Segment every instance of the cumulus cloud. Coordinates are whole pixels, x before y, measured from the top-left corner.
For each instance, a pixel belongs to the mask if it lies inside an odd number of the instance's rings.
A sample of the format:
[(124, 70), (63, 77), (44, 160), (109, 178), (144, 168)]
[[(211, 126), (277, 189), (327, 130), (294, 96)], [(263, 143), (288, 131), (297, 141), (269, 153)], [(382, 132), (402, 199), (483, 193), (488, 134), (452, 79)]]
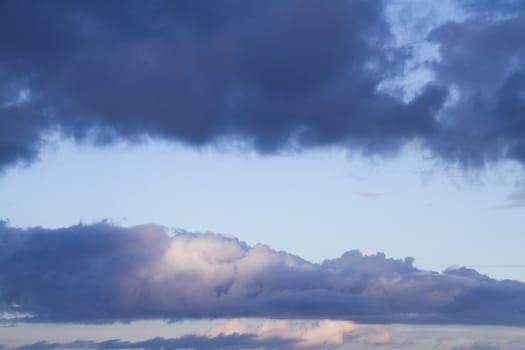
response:
[(376, 89), (383, 76), (395, 69), (402, 54), (390, 47), (391, 36), (383, 14), (383, 1), (273, 1), (261, 2), (232, 0), (223, 2), (157, 1), (146, 4), (134, 0), (124, 6), (118, 1), (71, 3), (55, 0), (44, 5), (20, 1), (2, 2), (0, 10), (0, 39), (5, 43), (0, 61), (0, 97), (5, 103), (0, 109), (2, 128), (7, 136), (0, 145), (0, 159), (2, 165), (19, 160), (30, 160), (35, 157), (40, 136), (44, 131), (57, 130), (76, 139), (106, 143), (119, 138), (136, 141), (146, 136), (176, 140), (192, 145), (200, 145), (234, 139), (251, 145), (260, 152), (274, 152), (283, 148), (352, 143), (358, 149), (374, 151), (396, 147), (406, 139), (416, 138), (432, 132), (434, 123), (431, 112), (442, 103), (444, 92), (435, 88), (427, 89), (411, 103), (405, 104)]
[[(426, 66), (433, 79), (406, 103), (379, 88), (385, 81), (400, 74), (419, 49), (410, 46), (396, 47), (385, 13), (385, 1), (249, 1), (201, 2), (181, 1), (129, 2), (125, 7), (118, 1), (66, 2), (56, 0), (40, 4), (24, 1), (3, 1), (0, 10), (0, 39), (5, 43), (0, 61), (0, 166), (37, 157), (45, 132), (56, 131), (75, 139), (107, 143), (119, 138), (134, 142), (146, 137), (167, 139), (194, 145), (242, 142), (263, 153), (328, 145), (339, 146), (369, 154), (394, 152), (406, 142), (417, 142), (439, 158), (475, 168), (505, 158), (525, 163), (523, 73), (524, 46), (522, 41), (525, 7), (519, 2), (462, 2), (469, 14), (463, 22), (450, 22), (433, 29), (424, 44), (437, 44), (441, 58)], [(417, 10), (405, 21), (419, 23)]]
[(264, 245), (249, 246), (238, 239), (212, 234), (182, 233), (170, 236), (163, 227), (149, 225), (126, 228), (101, 223), (50, 230), (41, 228), (21, 229), (1, 225), (0, 230), (0, 307), (2, 312), (31, 315), (28, 321), (73, 322), (110, 322), (114, 320), (249, 317), (296, 319), (337, 319), (364, 322), (451, 323), (525, 325), (525, 284), (514, 281), (497, 281), (466, 268), (448, 270), (441, 274), (415, 269), (410, 258), (402, 260), (387, 258), (384, 254), (364, 255), (357, 251), (349, 251), (338, 258), (315, 264), (288, 253), (276, 251)]
[(295, 348), (304, 349), (313, 349), (337, 347), (346, 343), (349, 338), (356, 340), (361, 337), (366, 343), (375, 344), (381, 344), (388, 343), (392, 338), (391, 333), (382, 326), (357, 324), (351, 321), (333, 320), (304, 321), (278, 320), (267, 320), (261, 323), (255, 324), (248, 324), (238, 319), (234, 319), (214, 327), (207, 334), (213, 337), (220, 335), (243, 334), (254, 334), (259, 340), (272, 339), (288, 339), (293, 340)]
[[(407, 143), (418, 144), (439, 159), (469, 167), (480, 167), (506, 158), (525, 163), (524, 85), (524, 46), (521, 37), (524, 29), (525, 7), (519, 2), (464, 1), (457, 5), (464, 7), (460, 22), (438, 23), (419, 44), (410, 43), (397, 46), (391, 25), (418, 26), (420, 13), (415, 10), (402, 20), (385, 17), (387, 2), (379, 0), (361, 1), (238, 1), (156, 1), (152, 2), (130, 1), (124, 7), (120, 1), (67, 2), (55, 0), (38, 5), (24, 0), (11, 0), (0, 3), (0, 40), (4, 43), (0, 66), (0, 167), (19, 162), (30, 162), (37, 157), (47, 132), (56, 132), (76, 140), (107, 144), (122, 139), (134, 142), (150, 137), (176, 141), (195, 146), (211, 144), (247, 145), (260, 152), (267, 153), (331, 145), (366, 154), (391, 154)], [(386, 81), (399, 79), (421, 51), (433, 45), (437, 46), (440, 56), (421, 65), (429, 77), (402, 88), (413, 91), (410, 101), (403, 101), (382, 89)]]

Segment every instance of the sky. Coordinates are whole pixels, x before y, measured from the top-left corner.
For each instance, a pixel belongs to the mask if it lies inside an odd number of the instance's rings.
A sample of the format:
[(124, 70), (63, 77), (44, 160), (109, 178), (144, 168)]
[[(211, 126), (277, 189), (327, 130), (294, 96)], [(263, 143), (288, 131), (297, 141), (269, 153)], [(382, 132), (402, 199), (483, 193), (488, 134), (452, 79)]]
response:
[(469, 350), (524, 349), (525, 303), (524, 216), (525, 202), (525, 48), (521, 35), (525, 29), (525, 1), (420, 0), (372, 1), (150, 1), (57, 1), (36, 2), (7, 0), (0, 3), (0, 325), (0, 349), (426, 349)]

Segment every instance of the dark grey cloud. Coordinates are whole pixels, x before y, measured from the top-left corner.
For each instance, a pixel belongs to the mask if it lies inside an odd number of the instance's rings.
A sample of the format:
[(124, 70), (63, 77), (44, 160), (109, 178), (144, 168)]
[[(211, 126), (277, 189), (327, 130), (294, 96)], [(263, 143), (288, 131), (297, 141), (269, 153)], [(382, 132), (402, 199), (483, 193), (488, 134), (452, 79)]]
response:
[(0, 108), (1, 127), (0, 128), (0, 172), (4, 165), (20, 162), (27, 163), (36, 160), (42, 141), (41, 127), (46, 127), (46, 122), (40, 119), (36, 112), (29, 108), (10, 106)]
[(44, 134), (53, 131), (81, 142), (108, 143), (123, 139), (135, 143), (147, 137), (169, 140), (193, 146), (242, 143), (262, 153), (269, 153), (330, 145), (368, 154), (393, 154), (406, 142), (417, 142), (438, 159), (472, 168), (507, 159), (525, 163), (524, 88), (525, 84), (523, 31), (525, 27), (524, 3), (514, 1), (461, 3), (471, 14), (464, 23), (450, 22), (433, 30), (428, 39), (440, 46), (441, 60), (429, 66), (436, 80), (427, 85), (409, 102), (404, 102), (379, 88), (385, 80), (399, 75), (417, 50), (394, 46), (389, 26), (384, 16), (385, 1), (242, 1), (238, 0), (193, 2), (189, 1), (130, 1), (124, 7), (120, 1), (48, 1), (44, 4), (21, 0), (0, 3), (0, 167), (19, 162), (29, 162), (37, 158)]
[[(395, 152), (406, 141), (425, 139), (436, 132), (434, 112), (440, 108), (446, 94), (443, 89), (429, 86), (408, 104), (378, 90), (379, 83), (399, 70), (407, 52), (393, 48), (388, 24), (383, 17), (384, 1), (236, 1), (159, 1), (142, 2), (98, 1), (72, 2), (55, 0), (42, 3), (23, 1), (3, 1), (0, 5), (0, 96), (4, 103), (0, 110), (0, 166), (33, 159), (37, 156), (42, 136), (48, 131), (58, 131), (79, 141), (106, 143), (119, 139), (138, 141), (145, 137), (161, 138), (193, 145), (213, 144), (233, 141), (245, 143), (264, 153), (329, 145), (337, 145), (367, 153)], [(22, 90), (28, 92), (28, 99), (17, 98)]]
[[(454, 97), (449, 107), (441, 110), (440, 135), (433, 139), (428, 139), (430, 148), (450, 161), (472, 166), (482, 165), (489, 161), (504, 159), (513, 159), (523, 164), (525, 159), (525, 45), (522, 38), (525, 27), (525, 7), (523, 2), (513, 1), (499, 3), (482, 1), (470, 3), (470, 9), (480, 14), (462, 23), (450, 22), (434, 30), (428, 38), (439, 45), (442, 59), (433, 66), (439, 84), (454, 90)], [(490, 15), (497, 6), (500, 13)]]
[(20, 229), (4, 225), (0, 227), (0, 310), (20, 315), (28, 315), (30, 321), (68, 322), (110, 322), (114, 320), (248, 317), (285, 318), (342, 319), (366, 322), (443, 323), (525, 325), (525, 284), (515, 281), (497, 281), (466, 268), (450, 269), (442, 273), (418, 270), (412, 264), (412, 259), (398, 260), (387, 258), (382, 253), (366, 257), (358, 251), (349, 251), (339, 258), (315, 264), (285, 252), (277, 252), (264, 245), (249, 246), (239, 240), (212, 234), (183, 233), (170, 237), (162, 227), (149, 225), (126, 228), (101, 223), (92, 225), (50, 230), (40, 228)]

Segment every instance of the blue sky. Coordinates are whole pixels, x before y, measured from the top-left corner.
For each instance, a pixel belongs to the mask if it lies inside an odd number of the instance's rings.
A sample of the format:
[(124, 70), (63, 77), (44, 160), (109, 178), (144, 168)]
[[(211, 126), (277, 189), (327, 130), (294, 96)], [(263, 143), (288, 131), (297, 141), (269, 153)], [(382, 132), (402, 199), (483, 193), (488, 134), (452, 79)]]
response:
[(39, 349), (406, 349), (477, 350), (524, 349), (525, 275), (523, 214), (525, 209), (525, 46), (522, 39), (525, 23), (524, 1), (338, 0), (323, 2), (304, 0), (268, 1), (133, 1), (30, 2), (10, 0), (0, 3), (0, 134), (0, 349)]

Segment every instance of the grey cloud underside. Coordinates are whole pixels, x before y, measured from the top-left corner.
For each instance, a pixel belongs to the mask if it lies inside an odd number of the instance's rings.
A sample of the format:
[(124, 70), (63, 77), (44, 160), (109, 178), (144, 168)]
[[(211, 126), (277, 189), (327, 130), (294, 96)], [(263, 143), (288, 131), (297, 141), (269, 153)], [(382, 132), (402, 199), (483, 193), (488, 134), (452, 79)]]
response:
[(18, 347), (17, 350), (69, 349), (166, 349), (193, 349), (197, 350), (216, 349), (283, 349), (288, 348), (294, 344), (294, 341), (289, 339), (281, 339), (277, 337), (262, 340), (256, 338), (252, 335), (245, 335), (235, 334), (233, 335), (221, 335), (214, 337), (201, 336), (191, 335), (178, 338), (161, 338), (161, 337), (135, 342), (116, 340), (111, 340), (99, 342), (89, 341), (78, 341), (66, 343), (59, 343), (39, 342)]
[(357, 251), (347, 252), (339, 258), (314, 264), (285, 252), (278, 252), (262, 245), (251, 247), (240, 241), (219, 235), (182, 233), (174, 236), (168, 235), (164, 228), (152, 225), (123, 228), (101, 223), (89, 226), (77, 226), (53, 230), (12, 228), (4, 225), (0, 227), (0, 310), (20, 315), (30, 315), (29, 321), (68, 322), (110, 322), (115, 320), (243, 317), (341, 319), (370, 322), (438, 323), (525, 325), (525, 284), (514, 281), (497, 281), (466, 268), (437, 273), (415, 269), (411, 259), (400, 260), (388, 259), (382, 254), (364, 256)]
[(461, 346), (455, 347), (451, 350), (500, 350), (500, 346), (490, 345), (478, 344), (474, 344), (470, 346)]
[[(45, 132), (56, 131), (80, 141), (109, 143), (119, 138), (135, 142), (147, 137), (166, 139), (196, 146), (240, 141), (263, 153), (332, 145), (368, 154), (392, 154), (403, 144), (415, 140), (440, 158), (473, 166), (508, 158), (524, 162), (523, 77), (521, 66), (524, 45), (518, 39), (522, 30), (522, 15), (497, 23), (480, 20), (475, 23), (450, 24), (436, 30), (430, 37), (442, 47), (443, 61), (435, 68), (437, 84), (427, 86), (408, 104), (377, 88), (383, 80), (401, 73), (411, 50), (394, 47), (388, 24), (383, 15), (385, 4), (381, 1), (198, 1), (155, 1), (145, 2), (93, 1), (85, 2), (49, 1), (44, 4), (19, 0), (0, 3), (0, 98), (4, 103), (0, 110), (0, 167), (19, 162), (30, 161), (37, 157)], [(451, 85), (465, 93), (453, 110), (443, 107)], [(480, 39), (490, 34), (488, 45), (479, 45)], [(512, 70), (507, 69), (510, 60), (515, 63)], [(436, 117), (445, 111), (446, 118)]]

